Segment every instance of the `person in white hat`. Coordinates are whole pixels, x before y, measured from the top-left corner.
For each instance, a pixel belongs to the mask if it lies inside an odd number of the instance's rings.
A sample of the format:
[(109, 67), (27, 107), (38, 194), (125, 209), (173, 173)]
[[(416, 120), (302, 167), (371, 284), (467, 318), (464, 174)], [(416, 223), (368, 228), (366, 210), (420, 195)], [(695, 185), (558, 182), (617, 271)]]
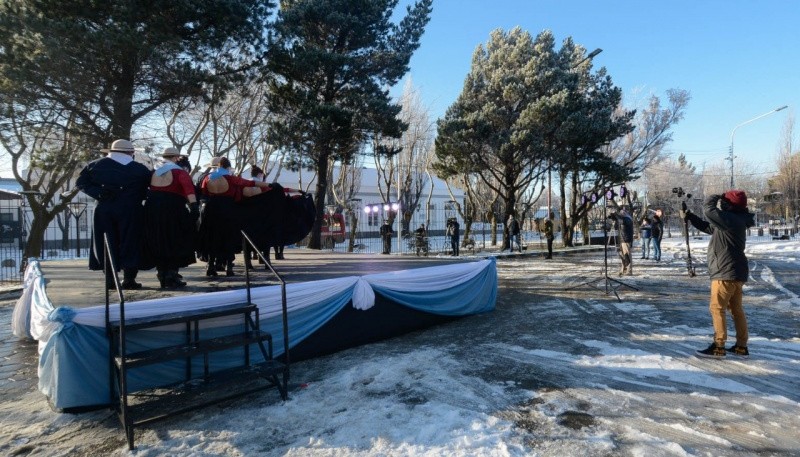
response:
[(175, 147), (168, 147), (162, 152), (163, 165), (155, 170), (150, 180), (150, 187), (144, 208), (145, 217), (144, 222), (145, 242), (144, 249), (145, 264), (149, 267), (156, 266), (157, 275), (161, 288), (180, 288), (186, 285), (179, 275), (179, 269), (195, 263), (194, 246), (194, 235), (199, 214), (199, 209), (193, 182), (189, 173), (177, 164), (181, 157), (180, 152)]
[(135, 281), (139, 269), (141, 246), (142, 206), (150, 180), (150, 170), (142, 164), (133, 160), (134, 148), (130, 141), (122, 139), (113, 142), (110, 148), (104, 150), (108, 155), (87, 164), (80, 173), (75, 186), (97, 201), (94, 216), (93, 241), (89, 262), (90, 269), (106, 271), (106, 288), (114, 288), (115, 284), (112, 276), (106, 269), (104, 263), (104, 236), (108, 237), (111, 254), (117, 270), (122, 269), (124, 273), (122, 289), (138, 289), (143, 286)]

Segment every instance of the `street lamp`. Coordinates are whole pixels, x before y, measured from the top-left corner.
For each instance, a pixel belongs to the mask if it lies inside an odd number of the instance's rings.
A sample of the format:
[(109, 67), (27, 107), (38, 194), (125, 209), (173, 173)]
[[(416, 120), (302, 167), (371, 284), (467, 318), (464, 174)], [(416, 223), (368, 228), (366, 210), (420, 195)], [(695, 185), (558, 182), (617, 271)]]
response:
[(758, 116), (754, 118), (744, 122), (738, 125), (732, 130), (731, 135), (731, 141), (729, 151), (729, 158), (726, 160), (730, 160), (730, 170), (731, 174), (730, 179), (730, 187), (731, 189), (735, 188), (734, 183), (734, 136), (737, 129), (742, 126), (750, 123), (764, 117), (787, 108), (788, 104), (780, 107)]
[(80, 218), (83, 214), (87, 206), (87, 203), (78, 201), (73, 202), (69, 202), (67, 205), (68, 209), (75, 219), (76, 233), (76, 257), (81, 257), (81, 247), (80, 226), (79, 222)]
[(601, 48), (597, 48), (591, 52), (584, 58), (572, 66), (572, 69), (576, 68), (579, 65), (588, 60), (590, 60), (595, 57), (603, 51)]

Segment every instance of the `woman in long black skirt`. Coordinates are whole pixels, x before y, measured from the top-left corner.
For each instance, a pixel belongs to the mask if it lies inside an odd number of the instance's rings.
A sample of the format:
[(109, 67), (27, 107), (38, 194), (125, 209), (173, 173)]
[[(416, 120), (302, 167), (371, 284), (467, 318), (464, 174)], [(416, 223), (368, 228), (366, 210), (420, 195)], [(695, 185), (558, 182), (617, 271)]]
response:
[(208, 262), (207, 276), (216, 278), (217, 274), (214, 264), (218, 262), (227, 264), (226, 275), (233, 276), (233, 262), (235, 255), (241, 248), (241, 236), (239, 232), (241, 228), (240, 212), (235, 204), (241, 200), (243, 196), (253, 195), (271, 190), (271, 186), (265, 182), (249, 180), (234, 176), (231, 172), (231, 162), (224, 157), (219, 160), (219, 168), (207, 176), (201, 184), (201, 191), (206, 198), (206, 202), (203, 209), (200, 223), (198, 249), (203, 257), (207, 258)]
[(162, 154), (164, 164), (153, 173), (145, 205), (145, 231), (144, 256), (147, 262), (155, 266), (157, 270), (157, 275), (161, 288), (180, 288), (186, 285), (179, 274), (179, 269), (195, 263), (194, 246), (194, 234), (196, 230), (196, 223), (199, 212), (195, 191), (190, 175), (176, 163), (180, 158), (180, 154), (176, 148), (165, 148)]

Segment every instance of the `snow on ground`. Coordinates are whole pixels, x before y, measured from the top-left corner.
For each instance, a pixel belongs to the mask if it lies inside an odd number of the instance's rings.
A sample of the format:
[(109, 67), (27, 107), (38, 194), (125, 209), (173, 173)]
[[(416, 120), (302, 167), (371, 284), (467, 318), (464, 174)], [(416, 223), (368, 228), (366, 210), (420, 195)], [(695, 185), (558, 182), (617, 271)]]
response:
[[(748, 248), (753, 276), (744, 294), (750, 326), (751, 359), (699, 360), (692, 353), (710, 342), (711, 324), (707, 309), (708, 280), (704, 275), (707, 238), (690, 241), (699, 277), (687, 277), (683, 239), (664, 240), (662, 262), (635, 259), (635, 276), (605, 278), (602, 254), (544, 260), (528, 257), (498, 263), (501, 289), (496, 311), (488, 315), (471, 317), (420, 332), (293, 365), (291, 399), (281, 403), (276, 392), (270, 391), (138, 429), (136, 455), (371, 456), (562, 456), (566, 455), (699, 456), (800, 455), (800, 352), (798, 284), (782, 282), (798, 265), (799, 241), (752, 242)], [(0, 405), (0, 453), (22, 455), (87, 455), (128, 453), (117, 419), (107, 410), (72, 416), (49, 411), (42, 395), (35, 391)], [(617, 272), (618, 262), (610, 250), (608, 272)], [(600, 278), (601, 285), (583, 285), (586, 279)], [(603, 292), (607, 284), (621, 297)]]

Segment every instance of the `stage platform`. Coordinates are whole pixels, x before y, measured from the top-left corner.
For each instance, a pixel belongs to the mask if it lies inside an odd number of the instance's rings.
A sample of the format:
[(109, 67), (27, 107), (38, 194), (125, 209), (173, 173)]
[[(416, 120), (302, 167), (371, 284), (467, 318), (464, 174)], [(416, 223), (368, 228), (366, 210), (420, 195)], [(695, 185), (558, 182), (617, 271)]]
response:
[[(314, 357), (421, 329), (459, 317), (492, 312), (497, 298), (496, 257), (416, 257), (385, 255), (346, 254), (298, 249), (286, 249), (285, 260), (273, 261), (274, 268), (285, 278), (289, 323), (288, 354), (293, 361)], [(26, 273), (24, 289), (15, 309), (12, 325), (16, 336), (33, 338), (39, 341), (39, 387), (55, 409), (68, 410), (103, 405), (108, 400), (108, 339), (105, 331), (104, 280), (99, 272), (88, 271), (85, 260), (48, 262), (32, 261)], [(188, 312), (213, 306), (229, 306), (246, 300), (243, 264), (239, 256), (233, 277), (206, 278), (204, 265), (197, 264), (182, 270), (187, 287), (177, 291), (159, 290), (154, 271), (142, 271), (138, 279), (145, 288), (124, 294), (126, 319), (146, 319), (158, 314)], [(260, 310), (262, 330), (274, 335), (282, 334), (280, 307), (281, 287), (261, 265), (251, 274), (253, 302)], [(184, 362), (178, 361), (140, 370), (131, 380), (132, 389), (141, 390), (178, 383), (186, 370)], [(183, 327), (148, 329), (130, 333), (131, 344), (140, 350), (155, 349), (184, 332)], [(211, 337), (223, 334), (241, 324), (221, 318), (209, 321), (203, 329)], [(212, 361), (221, 371), (240, 363), (239, 357), (222, 354)], [(120, 315), (116, 296), (112, 295), (111, 320)], [(282, 341), (275, 341), (275, 357), (281, 357), (286, 351)]]
[[(287, 283), (306, 282), (354, 275), (358, 276), (479, 260), (492, 254), (458, 257), (442, 256), (421, 257), (400, 255), (362, 254), (342, 253), (296, 248), (285, 250), (285, 260), (272, 260), (272, 265), (284, 278)], [(49, 282), (47, 293), (54, 306), (69, 306), (78, 308), (97, 305), (104, 303), (104, 280), (100, 271), (89, 271), (87, 259), (42, 261), (41, 268)], [(136, 280), (144, 285), (143, 289), (135, 291), (126, 291), (126, 300), (143, 300), (235, 289), (245, 287), (245, 280), (242, 256), (238, 255), (235, 262), (234, 277), (226, 277), (223, 271), (218, 278), (207, 278), (206, 273), (206, 264), (199, 262), (181, 270), (187, 285), (184, 289), (160, 290), (155, 270), (141, 271)], [(254, 286), (276, 284), (273, 276), (265, 270), (265, 266), (254, 262), (256, 270), (251, 270), (251, 280)]]

